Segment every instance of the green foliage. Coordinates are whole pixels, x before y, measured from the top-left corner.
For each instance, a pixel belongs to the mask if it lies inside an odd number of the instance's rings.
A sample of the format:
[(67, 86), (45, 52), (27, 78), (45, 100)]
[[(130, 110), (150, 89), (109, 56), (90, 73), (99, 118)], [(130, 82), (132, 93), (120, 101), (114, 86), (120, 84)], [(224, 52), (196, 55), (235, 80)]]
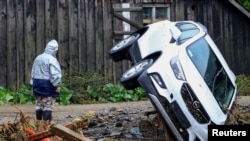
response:
[(73, 92), (73, 94), (70, 100), (73, 103), (77, 104), (88, 103), (92, 103), (95, 101), (105, 102), (105, 100), (101, 98), (103, 97), (102, 88), (105, 84), (105, 78), (102, 76), (94, 72), (83, 72), (78, 75), (74, 75), (68, 76), (70, 75), (65, 75), (63, 78), (63, 82), (64, 82), (66, 87), (70, 88)]
[[(57, 99), (57, 103), (63, 105), (74, 104), (95, 103), (118, 102), (133, 101), (146, 100), (147, 98), (145, 91), (140, 87), (133, 90), (126, 90), (123, 86), (119, 84), (105, 83), (104, 78), (95, 73), (86, 73), (76, 76), (63, 76), (63, 83), (61, 87), (61, 91), (60, 95)], [(0, 105), (7, 104), (34, 104), (34, 98), (31, 86), (22, 85), (17, 91), (12, 91), (6, 88), (0, 87)], [(244, 96), (246, 95), (250, 95), (250, 76), (246, 75), (238, 75), (237, 77), (238, 95)]]
[(94, 89), (93, 87), (89, 85), (86, 90), (88, 94), (90, 97), (90, 99), (93, 99), (90, 101), (94, 102), (98, 101), (102, 103), (104, 103), (108, 102), (108, 101), (102, 93), (100, 89), (98, 88), (99, 89)]
[(68, 89), (65, 85), (66, 84), (62, 84), (61, 86), (61, 90), (60, 95), (57, 99), (57, 102), (62, 105), (67, 105), (71, 103), (70, 100), (73, 94), (73, 91)]
[(250, 93), (250, 76), (248, 75), (238, 75), (237, 78), (238, 95), (242, 96), (246, 96), (248, 95), (249, 97)]
[(114, 102), (131, 101), (136, 101), (141, 100), (146, 97), (146, 95), (143, 89), (139, 87), (134, 90), (126, 90), (123, 86), (119, 84), (115, 85), (111, 83), (109, 83), (104, 86), (103, 90), (106, 94), (108, 98), (109, 101)]
[(239, 4), (241, 4), (246, 10), (250, 11), (250, 0), (238, 0)]
[[(35, 102), (35, 100), (32, 89), (30, 85), (23, 85), (16, 91), (12, 91), (8, 89), (1, 87), (0, 88), (0, 105), (7, 104), (34, 104)], [(66, 105), (71, 103), (70, 100), (71, 97), (73, 92), (74, 91), (70, 90), (63, 85), (61, 87), (61, 92), (59, 97), (58, 97), (56, 102), (62, 105)]]
[(12, 92), (11, 90), (1, 87), (0, 88), (0, 105), (2, 105), (6, 103), (8, 103), (13, 99)]
[(70, 99), (72, 103), (76, 103), (80, 104), (85, 103), (92, 103), (99, 102), (97, 103), (114, 102), (135, 101), (141, 100), (146, 98), (145, 92), (141, 89), (143, 88), (138, 88), (134, 90), (127, 90), (122, 86), (119, 84), (115, 84), (107, 83), (105, 82), (105, 78), (97, 73), (89, 72), (84, 72), (80, 74), (72, 76), (65, 76), (63, 77), (63, 81), (67, 87), (74, 91), (74, 92), (71, 99)]
[(139, 87), (134, 90), (126, 90), (122, 85), (118, 84), (116, 84), (108, 83), (103, 86), (101, 92), (100, 89), (96, 90), (91, 87), (93, 86), (88, 86), (87, 89), (88, 94), (95, 100), (101, 102), (116, 102), (133, 101), (137, 101), (142, 100), (146, 98), (145, 91), (141, 88)]
[(34, 102), (34, 97), (31, 86), (23, 85), (15, 92), (13, 92), (13, 98), (12, 103), (15, 104), (33, 104)]

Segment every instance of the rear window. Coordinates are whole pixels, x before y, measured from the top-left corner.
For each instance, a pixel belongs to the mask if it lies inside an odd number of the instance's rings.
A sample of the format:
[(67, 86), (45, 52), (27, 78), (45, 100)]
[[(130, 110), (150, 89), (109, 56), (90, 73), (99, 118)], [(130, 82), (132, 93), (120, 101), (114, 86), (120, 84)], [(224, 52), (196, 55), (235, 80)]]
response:
[(177, 23), (176, 26), (181, 32), (181, 34), (179, 38), (177, 40), (177, 44), (180, 45), (187, 41), (189, 39), (190, 39), (199, 33), (200, 30), (199, 29), (196, 25), (189, 23), (185, 23), (186, 22), (182, 23)]

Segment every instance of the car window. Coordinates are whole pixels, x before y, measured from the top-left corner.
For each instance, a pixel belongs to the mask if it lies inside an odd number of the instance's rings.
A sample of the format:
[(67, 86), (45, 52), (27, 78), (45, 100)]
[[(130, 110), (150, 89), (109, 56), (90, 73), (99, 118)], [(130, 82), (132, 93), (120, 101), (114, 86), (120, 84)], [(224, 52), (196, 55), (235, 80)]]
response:
[(182, 32), (180, 36), (177, 40), (177, 44), (179, 45), (184, 43), (186, 41), (199, 33), (199, 29), (193, 29), (191, 30), (187, 30)]
[(183, 32), (183, 31), (188, 30), (195, 29), (198, 27), (196, 25), (189, 23), (177, 23), (176, 25), (179, 29), (179, 30)]
[(214, 59), (214, 55), (211, 55), (208, 44), (206, 43), (204, 39), (201, 39), (192, 44), (188, 47), (187, 48), (187, 52), (190, 58), (193, 62), (196, 67), (202, 76), (203, 77), (205, 76), (207, 69), (209, 69), (208, 63), (210, 58), (210, 60)]
[(182, 44), (189, 39), (198, 34), (200, 30), (199, 29), (196, 25), (189, 23), (185, 23), (185, 22), (183, 23), (177, 23), (176, 26), (181, 32), (181, 34), (179, 38), (177, 39), (177, 43), (178, 45)]
[(227, 74), (217, 57), (209, 45), (204, 38), (201, 38), (189, 46), (187, 48), (187, 53), (190, 58), (201, 75), (209, 88), (215, 97), (215, 98), (223, 111), (226, 112), (225, 107), (227, 107), (231, 100), (235, 89), (232, 83), (229, 79)]

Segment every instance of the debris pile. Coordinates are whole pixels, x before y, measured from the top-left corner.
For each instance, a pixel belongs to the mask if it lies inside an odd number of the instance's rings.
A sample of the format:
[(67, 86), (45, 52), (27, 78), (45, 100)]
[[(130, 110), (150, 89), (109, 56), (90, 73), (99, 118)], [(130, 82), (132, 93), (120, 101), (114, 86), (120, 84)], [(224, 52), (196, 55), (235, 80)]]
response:
[(91, 140), (85, 137), (82, 132), (81, 129), (87, 126), (88, 126), (89, 120), (90, 119), (89, 115), (85, 118), (86, 117), (78, 118), (74, 119), (70, 124), (64, 126), (53, 122), (45, 121), (41, 120), (37, 120), (34, 118), (25, 114), (19, 109), (17, 108), (19, 111), (19, 116), (17, 116), (17, 120), (13, 122), (5, 122), (2, 124), (0, 124), (0, 140), (3, 141), (63, 141), (67, 140), (82, 141), (91, 141)]
[[(154, 109), (146, 109), (148, 110), (125, 108), (113, 108), (97, 113), (94, 111), (90, 111), (82, 116), (73, 119), (70, 123), (66, 125), (62, 125), (51, 122), (42, 121), (38, 121), (34, 118), (25, 114), (20, 110), (15, 121), (13, 122), (5, 122), (2, 124), (0, 124), (0, 141), (64, 141), (68, 140), (95, 141), (107, 141), (111, 140), (128, 141), (142, 140), (161, 141), (172, 141), (169, 134), (167, 129), (164, 126), (162, 120)], [(226, 123), (228, 125), (235, 125), (250, 124), (250, 106), (243, 106), (235, 103), (232, 108), (229, 112), (229, 117)]]

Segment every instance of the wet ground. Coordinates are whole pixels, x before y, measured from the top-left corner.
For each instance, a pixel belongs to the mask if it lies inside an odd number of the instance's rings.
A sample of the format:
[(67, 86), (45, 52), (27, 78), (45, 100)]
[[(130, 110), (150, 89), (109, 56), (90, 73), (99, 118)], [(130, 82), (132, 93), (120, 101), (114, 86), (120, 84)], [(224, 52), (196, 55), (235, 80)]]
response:
[[(98, 104), (80, 105), (56, 106), (54, 110), (54, 120), (56, 123), (65, 125), (83, 116), (85, 117), (89, 117), (89, 121), (88, 126), (82, 127), (83, 134), (87, 137), (94, 141), (144, 141), (148, 140), (153, 141), (165, 141), (172, 140), (168, 136), (167, 132), (164, 127), (163, 124), (154, 109), (152, 105), (149, 101), (141, 101), (139, 102), (110, 103), (106, 104)], [(250, 97), (237, 97), (236, 102), (229, 114), (230, 115), (226, 124), (250, 124)], [(3, 123), (3, 122), (17, 120), (18, 116), (18, 112), (17, 108), (21, 110), (26, 114), (34, 117), (34, 109), (33, 105), (16, 105), (14, 106), (9, 105), (5, 106), (0, 106), (0, 122)]]

